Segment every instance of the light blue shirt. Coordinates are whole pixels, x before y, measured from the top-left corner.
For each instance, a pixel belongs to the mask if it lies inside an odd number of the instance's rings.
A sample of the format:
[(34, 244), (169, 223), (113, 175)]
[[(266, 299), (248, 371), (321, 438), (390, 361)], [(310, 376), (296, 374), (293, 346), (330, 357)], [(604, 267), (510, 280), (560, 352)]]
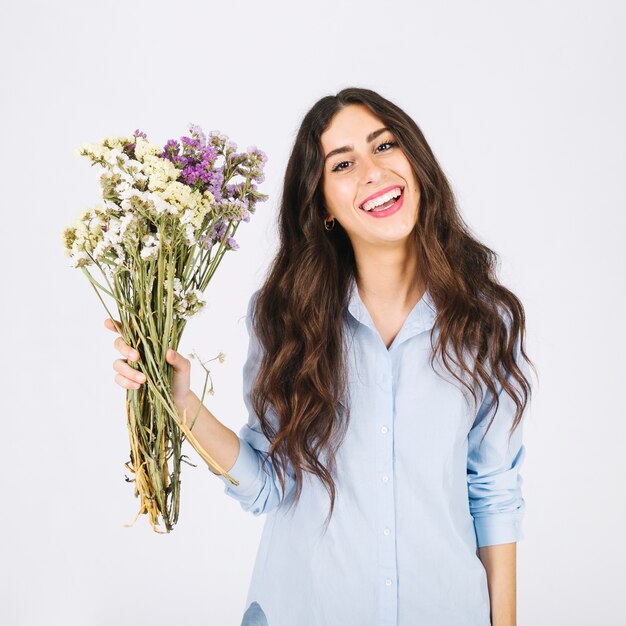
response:
[[(260, 345), (250, 326), (256, 291), (249, 300), (246, 323), (250, 338), (248, 355), (244, 368), (244, 399), (249, 412), (248, 422), (240, 429), (241, 450), (229, 474), (240, 482), (235, 487), (224, 476), (225, 492), (240, 502), (242, 509), (256, 515), (267, 514), (249, 589), (242, 626), (490, 626), (490, 609), (486, 572), (477, 554), (477, 547), (523, 540), (521, 525), (525, 507), (519, 471), (525, 452), (522, 442), (522, 422), (507, 442), (516, 404), (499, 386), (499, 410), (480, 448), (479, 443), (494, 409), (487, 414), (488, 393), (477, 411), (467, 390), (437, 361), (430, 367), (430, 334), (436, 310), (428, 289), (411, 311), (388, 350), (367, 311), (352, 278), (345, 336), (349, 346), (350, 426), (337, 455), (337, 500), (326, 535), (322, 531), (331, 501), (323, 484), (306, 473), (300, 502), (287, 513), (287, 505), (295, 485), (293, 469), (288, 465), (286, 506), (279, 506), (280, 485), (271, 462), (261, 467), (269, 446), (248, 398), (260, 360)], [(517, 362), (528, 375), (527, 365), (516, 353)]]

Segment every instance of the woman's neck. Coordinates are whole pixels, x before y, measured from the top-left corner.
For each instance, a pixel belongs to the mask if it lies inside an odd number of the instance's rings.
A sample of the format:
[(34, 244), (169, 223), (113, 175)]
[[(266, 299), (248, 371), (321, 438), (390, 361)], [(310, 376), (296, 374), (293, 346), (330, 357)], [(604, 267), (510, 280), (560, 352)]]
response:
[(356, 280), (361, 298), (365, 304), (369, 303), (379, 308), (410, 310), (417, 303), (424, 293), (426, 286), (418, 266), (416, 252), (414, 246), (403, 247), (391, 247), (387, 248), (378, 246), (365, 249), (355, 250), (355, 257), (357, 274)]

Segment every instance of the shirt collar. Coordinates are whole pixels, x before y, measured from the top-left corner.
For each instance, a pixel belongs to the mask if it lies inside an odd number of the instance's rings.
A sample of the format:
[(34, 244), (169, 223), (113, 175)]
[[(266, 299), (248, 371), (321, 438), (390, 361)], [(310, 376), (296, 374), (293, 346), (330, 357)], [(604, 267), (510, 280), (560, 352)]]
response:
[[(416, 304), (410, 312), (405, 321), (400, 332), (398, 335), (402, 334), (401, 340), (423, 332), (432, 328), (436, 317), (436, 306), (427, 287), (422, 297)], [(358, 322), (368, 327), (378, 333), (370, 315), (361, 298), (353, 275), (350, 280), (349, 290), (350, 292), (348, 310), (352, 317)]]

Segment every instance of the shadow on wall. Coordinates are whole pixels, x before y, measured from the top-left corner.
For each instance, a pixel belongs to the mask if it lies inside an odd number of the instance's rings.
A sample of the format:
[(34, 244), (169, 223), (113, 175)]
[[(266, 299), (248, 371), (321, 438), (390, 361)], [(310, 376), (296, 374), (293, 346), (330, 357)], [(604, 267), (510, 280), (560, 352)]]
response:
[(241, 622), (241, 626), (268, 626), (267, 618), (260, 605), (256, 602), (252, 602), (246, 611)]

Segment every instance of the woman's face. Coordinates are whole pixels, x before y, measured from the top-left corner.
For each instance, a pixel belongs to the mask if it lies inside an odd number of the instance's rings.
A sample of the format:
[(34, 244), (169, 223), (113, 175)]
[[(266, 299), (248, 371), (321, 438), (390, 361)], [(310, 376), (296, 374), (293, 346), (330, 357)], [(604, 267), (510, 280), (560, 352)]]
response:
[[(326, 158), (322, 180), (323, 193), (328, 214), (336, 219), (347, 232), (353, 244), (361, 242), (378, 245), (382, 243), (397, 243), (409, 237), (417, 221), (420, 193), (419, 186), (410, 164), (389, 130), (383, 130), (385, 126), (365, 105), (356, 104), (346, 106), (337, 113), (321, 136), (322, 150)], [(382, 205), (374, 206), (370, 200), (378, 201), (388, 199)], [(391, 207), (377, 212), (384, 207)]]

